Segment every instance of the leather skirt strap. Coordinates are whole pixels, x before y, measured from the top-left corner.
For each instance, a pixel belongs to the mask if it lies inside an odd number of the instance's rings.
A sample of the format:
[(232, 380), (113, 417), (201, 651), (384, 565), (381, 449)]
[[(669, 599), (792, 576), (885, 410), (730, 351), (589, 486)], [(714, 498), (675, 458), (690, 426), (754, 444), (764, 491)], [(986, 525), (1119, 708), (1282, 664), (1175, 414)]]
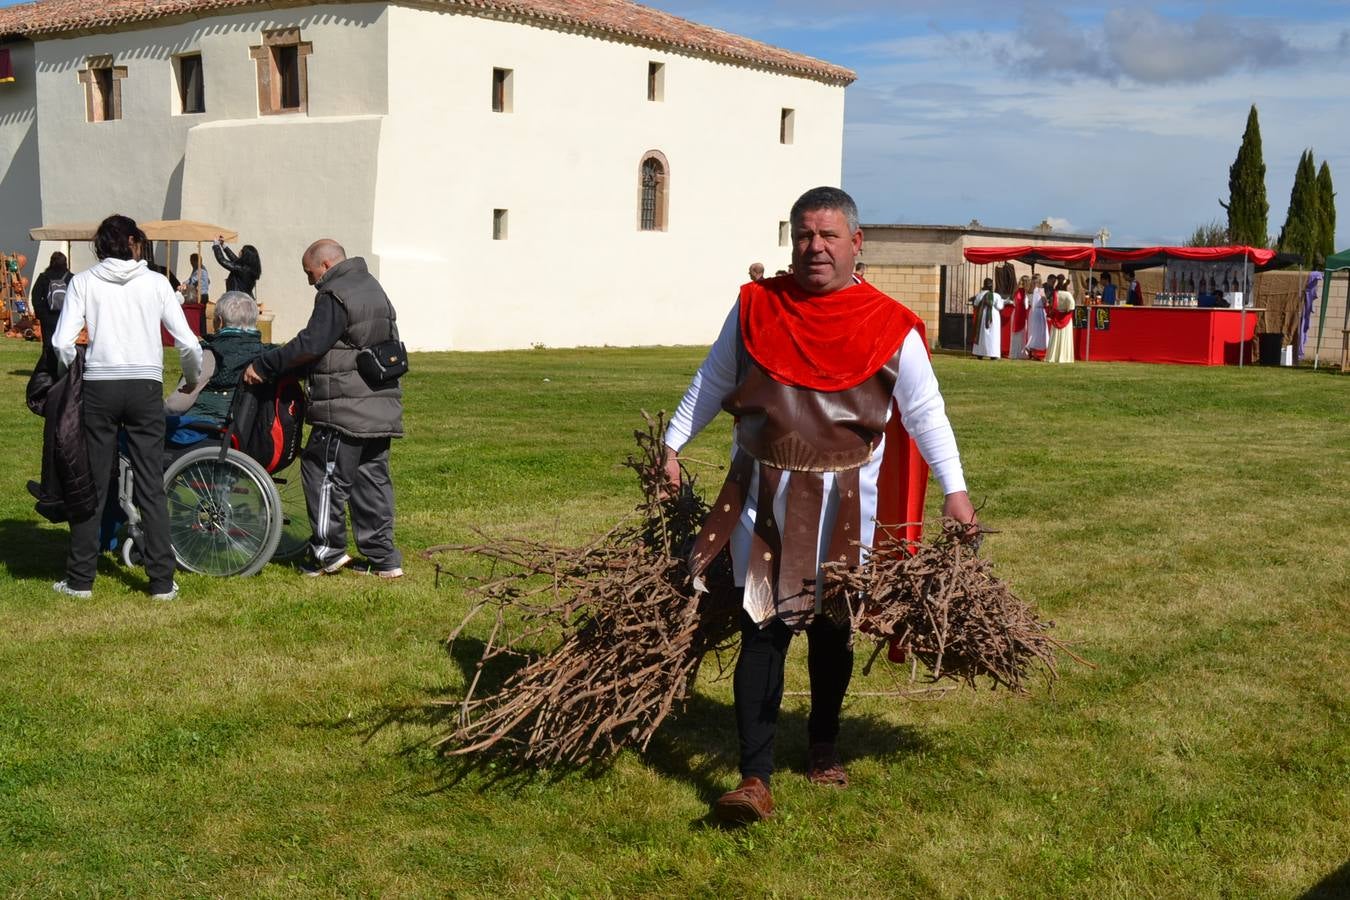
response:
[(759, 475), (759, 490), (757, 500), (757, 512), (746, 573), (744, 595), (744, 608), (754, 622), (761, 623), (774, 616), (777, 607), (776, 596), (782, 546), (774, 514), (774, 499), (783, 475), (782, 470), (761, 464)]

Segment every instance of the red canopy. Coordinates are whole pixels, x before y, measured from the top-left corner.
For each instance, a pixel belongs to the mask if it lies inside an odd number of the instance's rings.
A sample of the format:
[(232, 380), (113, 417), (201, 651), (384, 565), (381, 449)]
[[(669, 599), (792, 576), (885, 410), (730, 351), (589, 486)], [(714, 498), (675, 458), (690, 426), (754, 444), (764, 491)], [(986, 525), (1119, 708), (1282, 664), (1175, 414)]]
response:
[(1257, 267), (1269, 266), (1276, 261), (1277, 254), (1275, 250), (1246, 246), (1204, 247), (1178, 247), (1160, 246), (1140, 248), (1095, 248), (1090, 246), (1021, 245), (1013, 246), (966, 248), (963, 252), (965, 260), (978, 264), (989, 264), (1015, 260), (1026, 263), (1054, 263), (1075, 264), (1079, 268), (1091, 268), (1099, 261), (1146, 268), (1164, 264), (1169, 260), (1185, 260), (1215, 262), (1242, 259), (1250, 260)]
[(1277, 251), (1247, 246), (1226, 246), (1222, 247), (1155, 247), (1127, 249), (1100, 248), (1096, 253), (1101, 260), (1124, 263), (1139, 262), (1159, 257), (1166, 259), (1179, 259), (1214, 262), (1244, 258), (1259, 266), (1269, 264), (1275, 257)]
[(988, 247), (975, 247), (967, 248), (962, 252), (967, 261), (978, 264), (988, 264), (1016, 260), (1026, 262), (1077, 262), (1091, 264), (1095, 258), (1094, 247), (1078, 245), (1061, 246), (1049, 245), (1039, 246), (1024, 245), (1020, 246)]

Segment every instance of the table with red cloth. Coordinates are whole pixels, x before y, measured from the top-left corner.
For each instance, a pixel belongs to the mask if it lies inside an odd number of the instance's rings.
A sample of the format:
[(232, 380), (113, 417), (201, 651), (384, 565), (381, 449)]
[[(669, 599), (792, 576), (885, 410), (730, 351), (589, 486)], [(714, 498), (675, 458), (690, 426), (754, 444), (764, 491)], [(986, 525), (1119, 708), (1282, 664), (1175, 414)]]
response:
[(1240, 352), (1245, 348), (1244, 365), (1253, 361), (1253, 342), (1262, 309), (1229, 309), (1221, 308), (1108, 306), (1086, 305), (1086, 327), (1074, 329), (1075, 359), (1085, 361), (1127, 361), (1203, 365), (1238, 365)]

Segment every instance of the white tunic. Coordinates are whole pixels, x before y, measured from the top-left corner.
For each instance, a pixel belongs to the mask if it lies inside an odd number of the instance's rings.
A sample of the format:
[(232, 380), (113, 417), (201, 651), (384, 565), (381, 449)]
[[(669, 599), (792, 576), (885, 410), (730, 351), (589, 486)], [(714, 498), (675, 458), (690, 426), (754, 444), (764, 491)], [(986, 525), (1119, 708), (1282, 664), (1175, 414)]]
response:
[[(977, 334), (972, 353), (976, 356), (997, 358), (1001, 357), (1001, 317), (999, 313), (1008, 301), (996, 292), (981, 292), (975, 296), (977, 302), (975, 315)], [(987, 325), (985, 309), (978, 301), (982, 299), (986, 293), (992, 294), (992, 314), (987, 315), (988, 321)]]
[[(904, 425), (946, 495), (966, 489), (959, 453), (927, 351), (917, 330), (907, 335), (899, 353), (898, 375), (887, 417), (897, 406)], [(737, 302), (672, 417), (664, 439), (672, 451), (678, 452), (721, 411), (722, 400), (736, 388), (739, 306)], [(757, 508), (760, 468), (756, 461), (741, 517), (730, 541), (736, 585), (744, 586)], [(885, 447), (883, 438), (860, 470), (861, 542), (866, 547), (873, 542), (877, 504), (877, 482)], [(820, 534), (818, 538), (817, 565), (825, 557), (838, 506), (833, 473), (825, 473)], [(792, 472), (784, 472), (775, 496), (773, 513), (780, 522), (785, 520), (787, 491)], [(732, 458), (737, 454), (733, 432)]]
[[(1049, 363), (1074, 363), (1074, 330), (1072, 324), (1061, 329), (1051, 329), (1051, 333), (1045, 361)], [(1074, 311), (1076, 305), (1073, 295), (1067, 290), (1059, 290), (1056, 294), (1056, 304), (1060, 313)]]
[(1048, 344), (1048, 323), (1045, 310), (1045, 298), (1043, 290), (1038, 287), (1033, 292), (1030, 298), (1030, 309), (1026, 342), (1026, 349), (1044, 351)]

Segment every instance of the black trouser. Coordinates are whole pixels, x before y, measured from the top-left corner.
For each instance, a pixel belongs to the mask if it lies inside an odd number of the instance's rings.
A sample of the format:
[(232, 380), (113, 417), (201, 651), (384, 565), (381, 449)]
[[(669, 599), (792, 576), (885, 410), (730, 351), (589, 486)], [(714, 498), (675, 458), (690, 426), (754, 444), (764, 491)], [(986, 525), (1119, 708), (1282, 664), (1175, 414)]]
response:
[(167, 509), (163, 481), (163, 461), (165, 425), (161, 382), (139, 379), (122, 381), (85, 380), (83, 384), (83, 430), (97, 497), (95, 516), (71, 525), (71, 542), (66, 567), (66, 580), (71, 589), (90, 590), (94, 581), (100, 547), (100, 517), (116, 475), (119, 428), (125, 431), (134, 478), (133, 500), (140, 513), (143, 538), (141, 549), (151, 594), (166, 593), (172, 589), (175, 560), (169, 538)]
[(325, 564), (332, 563), (347, 551), (346, 512), (350, 502), (352, 526), (358, 549), (376, 569), (401, 568), (402, 557), (394, 544), (394, 493), (389, 467), (390, 437), (355, 439), (328, 427), (314, 427), (301, 458), (301, 474), (312, 532), (311, 550), (316, 561)]
[[(734, 695), (740, 745), (740, 766), (742, 777), (758, 777), (768, 784), (774, 767), (773, 744), (784, 687), (784, 665), (793, 632), (777, 618), (762, 629), (742, 611), (742, 644), (734, 675)], [(840, 713), (852, 672), (854, 656), (850, 643), (850, 625), (838, 625), (824, 616), (816, 616), (806, 630), (811, 696), (811, 709), (808, 721), (809, 743), (833, 743), (838, 736)]]

